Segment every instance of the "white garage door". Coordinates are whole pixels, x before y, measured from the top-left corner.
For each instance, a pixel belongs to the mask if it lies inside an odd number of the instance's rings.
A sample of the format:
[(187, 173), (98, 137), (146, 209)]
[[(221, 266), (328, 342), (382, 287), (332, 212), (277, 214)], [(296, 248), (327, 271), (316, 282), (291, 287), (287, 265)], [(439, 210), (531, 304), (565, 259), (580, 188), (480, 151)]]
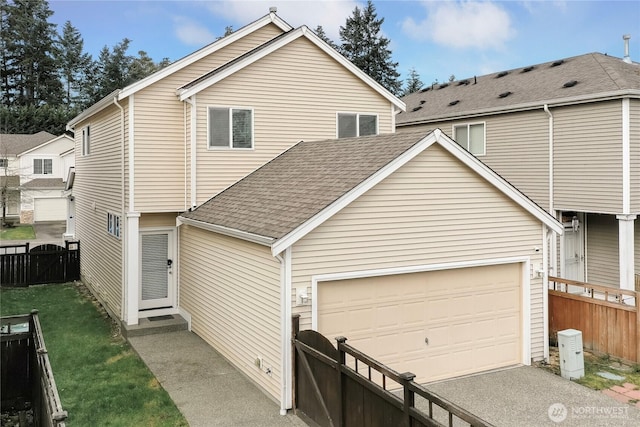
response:
[(497, 265), (326, 282), (318, 283), (318, 331), (332, 340), (338, 336), (348, 337), (348, 343), (399, 372), (413, 372), (419, 382), (433, 381), (521, 363), (521, 264), (503, 264)]
[(41, 221), (62, 221), (66, 220), (67, 210), (67, 198), (41, 198), (39, 199), (34, 199), (34, 221), (38, 222)]

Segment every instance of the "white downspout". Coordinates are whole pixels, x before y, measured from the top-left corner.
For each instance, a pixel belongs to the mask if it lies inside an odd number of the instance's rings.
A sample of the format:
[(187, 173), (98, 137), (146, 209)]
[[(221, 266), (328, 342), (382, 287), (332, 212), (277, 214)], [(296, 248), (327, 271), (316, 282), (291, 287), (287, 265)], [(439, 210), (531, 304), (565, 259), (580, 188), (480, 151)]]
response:
[(288, 409), (292, 408), (292, 391), (291, 386), (292, 382), (291, 347), (291, 335), (292, 333), (291, 312), (291, 249), (289, 246), (284, 252), (284, 258), (281, 254), (275, 255), (280, 263), (281, 291), (281, 352), (282, 356), (281, 361), (281, 386), (280, 409), (280, 415), (286, 415)]
[[(549, 159), (549, 174), (548, 178), (549, 182), (549, 206), (548, 211), (553, 217), (557, 219), (557, 215), (555, 211), (554, 202), (554, 118), (549, 109), (548, 104), (544, 104), (544, 110), (548, 116), (548, 123), (549, 133), (548, 137), (549, 145), (549, 154), (548, 152)], [(549, 251), (550, 259), (549, 268), (552, 272), (554, 277), (558, 275), (557, 244), (558, 235), (554, 232), (552, 232)]]
[(197, 160), (196, 128), (197, 120), (197, 108), (195, 94), (193, 97), (184, 99), (191, 107), (191, 124), (190, 141), (191, 145), (190, 168), (190, 193), (191, 197), (190, 204), (190, 208), (196, 207), (197, 203), (196, 184), (197, 186), (196, 172), (197, 168), (196, 164)]
[[(124, 116), (125, 112), (123, 107), (118, 102), (117, 96), (114, 96), (113, 103), (116, 107), (120, 109), (120, 126), (121, 148), (121, 222), (120, 226), (125, 228), (124, 229), (125, 240), (121, 238), (121, 247), (123, 260), (127, 260), (126, 253), (126, 244), (125, 244), (127, 233), (126, 220), (124, 220), (125, 204), (125, 157)], [(121, 262), (121, 280), (122, 284), (121, 297), (121, 319), (127, 319), (127, 308), (126, 299), (127, 295), (126, 290), (126, 262)]]

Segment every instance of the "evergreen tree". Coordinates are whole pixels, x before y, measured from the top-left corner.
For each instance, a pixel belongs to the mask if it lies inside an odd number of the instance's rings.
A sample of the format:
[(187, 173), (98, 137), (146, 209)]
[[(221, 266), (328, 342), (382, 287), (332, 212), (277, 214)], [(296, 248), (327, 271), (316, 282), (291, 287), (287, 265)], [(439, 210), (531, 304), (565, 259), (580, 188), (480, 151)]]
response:
[(409, 72), (409, 76), (406, 80), (406, 84), (404, 89), (401, 96), (405, 96), (412, 93), (419, 91), (423, 86), (423, 84), (417, 71), (412, 67)]
[(398, 62), (392, 62), (391, 51), (388, 47), (391, 41), (380, 34), (384, 18), (378, 19), (373, 3), (369, 0), (366, 7), (362, 10), (358, 7), (355, 8), (351, 17), (347, 18), (345, 25), (340, 27), (341, 53), (363, 71), (383, 86), (393, 93), (398, 94), (401, 89), (400, 75), (397, 71)]
[(64, 26), (62, 35), (59, 39), (59, 46), (57, 59), (65, 91), (64, 100), (64, 104), (70, 109), (82, 104), (83, 94), (82, 82), (85, 81), (85, 74), (87, 73), (92, 61), (91, 55), (83, 52), (84, 42), (78, 30), (72, 26), (71, 22), (67, 21)]
[(2, 100), (5, 105), (41, 105), (45, 103), (58, 103), (62, 101), (63, 91), (55, 59), (56, 51), (55, 40), (57, 35), (55, 24), (49, 23), (48, 18), (53, 14), (46, 0), (0, 0), (0, 11), (2, 23), (2, 31), (1, 35), (3, 52), (1, 68)]
[(339, 49), (338, 45), (331, 40), (326, 34), (322, 26), (318, 25), (315, 30), (316, 35), (334, 49), (339, 50)]

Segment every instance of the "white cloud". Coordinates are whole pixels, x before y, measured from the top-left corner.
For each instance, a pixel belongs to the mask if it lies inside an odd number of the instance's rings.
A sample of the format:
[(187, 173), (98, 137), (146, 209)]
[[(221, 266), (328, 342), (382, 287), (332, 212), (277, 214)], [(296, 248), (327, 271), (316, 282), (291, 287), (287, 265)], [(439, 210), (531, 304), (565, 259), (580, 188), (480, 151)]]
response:
[(427, 16), (424, 20), (417, 22), (411, 17), (405, 19), (402, 25), (403, 30), (408, 36), (418, 40), (429, 40), (444, 46), (458, 48), (502, 49), (507, 41), (515, 36), (515, 30), (512, 25), (511, 19), (507, 11), (496, 4), (491, 2), (465, 1), (461, 2), (425, 2)]
[(175, 33), (179, 40), (188, 45), (201, 46), (208, 44), (215, 40), (216, 38), (207, 28), (185, 17), (178, 16), (173, 18)]
[(209, 9), (215, 14), (230, 20), (236, 29), (267, 14), (272, 6), (277, 7), (277, 15), (294, 27), (305, 25), (314, 30), (317, 25), (321, 25), (328, 36), (336, 42), (339, 37), (339, 27), (344, 24), (347, 17), (351, 15), (353, 10), (356, 6), (363, 7), (363, 2), (352, 0), (300, 0), (296, 1), (278, 0), (222, 0), (208, 3)]

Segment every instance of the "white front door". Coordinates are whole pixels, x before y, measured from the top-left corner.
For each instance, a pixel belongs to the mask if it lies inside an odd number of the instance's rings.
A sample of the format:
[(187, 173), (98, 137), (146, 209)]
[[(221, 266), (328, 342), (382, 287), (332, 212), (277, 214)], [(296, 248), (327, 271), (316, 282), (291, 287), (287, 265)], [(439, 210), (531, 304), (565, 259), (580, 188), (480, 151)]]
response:
[(141, 247), (139, 309), (144, 310), (173, 307), (175, 293), (173, 275), (173, 254), (174, 236), (173, 231), (140, 231), (140, 243)]
[(563, 217), (564, 228), (563, 243), (563, 260), (562, 277), (566, 279), (578, 281), (585, 281), (584, 232), (584, 215), (580, 213), (576, 213), (574, 217), (572, 217), (573, 221), (568, 221), (566, 217)]

